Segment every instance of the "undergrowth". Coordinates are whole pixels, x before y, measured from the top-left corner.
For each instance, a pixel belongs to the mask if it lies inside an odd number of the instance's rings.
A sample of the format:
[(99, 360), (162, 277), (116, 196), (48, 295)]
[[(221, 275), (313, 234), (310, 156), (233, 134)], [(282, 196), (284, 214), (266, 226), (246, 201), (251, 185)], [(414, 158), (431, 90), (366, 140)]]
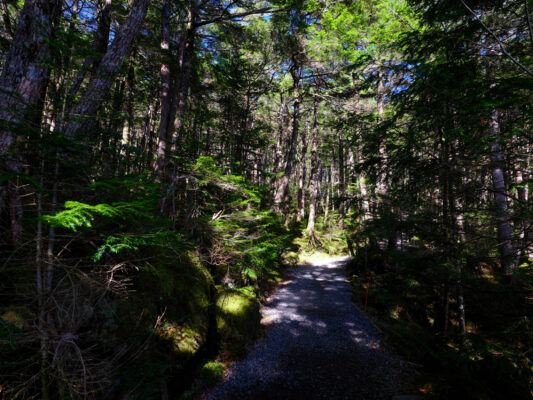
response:
[[(94, 399), (103, 395), (136, 399), (158, 399), (167, 391), (174, 397), (190, 398), (215, 383), (222, 373), (225, 363), (241, 356), (259, 331), (259, 303), (268, 287), (280, 280), (288, 252), (298, 252), (293, 240), (299, 233), (298, 229), (287, 229), (279, 216), (265, 210), (267, 189), (248, 184), (239, 176), (223, 174), (210, 157), (200, 157), (194, 165), (189, 166), (188, 178), (163, 188), (151, 177), (143, 175), (97, 181), (89, 186), (83, 201), (66, 201), (61, 210), (39, 217), (40, 224), (56, 229), (56, 245), (63, 250), (54, 261), (54, 287), (58, 311), (47, 320), (47, 329), (61, 334), (48, 337), (48, 347), (61, 349), (63, 337), (68, 334), (76, 351), (58, 351), (49, 368), (53, 392), (72, 393), (84, 386)], [(26, 383), (16, 379), (30, 380), (38, 368), (25, 368), (38, 358), (41, 337), (35, 326), (22, 322), (37, 318), (36, 305), (27, 303), (23, 293), (13, 297), (0, 314), (0, 352), (3, 370), (13, 387)], [(22, 260), (12, 274), (4, 269), (0, 271), (5, 287), (17, 287), (15, 281), (34, 279), (31, 260)], [(39, 388), (26, 385), (24, 396), (29, 396)], [(161, 215), (162, 204), (168, 204), (165, 214)], [(24, 354), (28, 363), (20, 362)]]
[(323, 216), (317, 217), (315, 225), (314, 237), (312, 238), (305, 232), (305, 224), (301, 225), (302, 234), (293, 241), (299, 251), (297, 255), (300, 262), (309, 262), (313, 258), (319, 258), (331, 256), (336, 256), (347, 255), (349, 251), (347, 244), (347, 240), (346, 233), (339, 221), (339, 217), (336, 212), (332, 212), (326, 221)]
[[(362, 247), (356, 257), (349, 263), (348, 273), (355, 290), (355, 299), (363, 308), (367, 304), (368, 312), (375, 316), (399, 353), (411, 361), (420, 364), (422, 373), (417, 382), (420, 393), (435, 399), (463, 398), (468, 399), (530, 399), (533, 387), (533, 332), (532, 328), (533, 308), (531, 297), (533, 291), (532, 264), (524, 264), (510, 285), (499, 278), (494, 265), (481, 262), (473, 255), (468, 256), (460, 283), (454, 269), (436, 252), (420, 246), (401, 251)], [(457, 296), (461, 284), (465, 302), (466, 334), (461, 334)], [(447, 322), (445, 318), (446, 298), (449, 298)]]

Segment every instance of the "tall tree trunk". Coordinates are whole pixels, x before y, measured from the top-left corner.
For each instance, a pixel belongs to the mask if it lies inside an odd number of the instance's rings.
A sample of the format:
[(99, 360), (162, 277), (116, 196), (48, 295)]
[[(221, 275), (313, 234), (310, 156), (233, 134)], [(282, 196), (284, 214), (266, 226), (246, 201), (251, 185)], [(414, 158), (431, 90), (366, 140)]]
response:
[(500, 136), (499, 113), (496, 108), (491, 115), (490, 125), (491, 133), (494, 139), (490, 144), (490, 150), (491, 168), (493, 183), (493, 189), (496, 209), (495, 214), (495, 219), (497, 226), (497, 237), (501, 266), (505, 274), (510, 277), (516, 268), (514, 257), (514, 251), (511, 240), (512, 234), (510, 223), (510, 219), (505, 191), (505, 184), (503, 166), (503, 160), (500, 142), (499, 140)]
[(333, 147), (331, 150), (331, 181), (330, 179), (331, 187), (331, 194), (330, 192), (331, 200), (331, 211), (338, 210), (338, 199), (335, 195), (335, 188), (338, 187), (339, 178), (338, 175), (338, 167), (337, 162), (338, 160), (336, 156), (335, 150)]
[(289, 146), (289, 151), (286, 158), (284, 174), (281, 178), (276, 192), (274, 198), (274, 204), (275, 208), (281, 211), (281, 205), (285, 197), (286, 192), (288, 189), (289, 180), (291, 176), (293, 167), (298, 139), (299, 127), (299, 112), (300, 106), (299, 83), (300, 78), (298, 65), (295, 60), (295, 64), (291, 69), (291, 73), (293, 80), (293, 92), (294, 96), (293, 103), (293, 120), (292, 131)]
[(283, 154), (283, 150), (285, 142), (286, 142), (285, 137), (287, 136), (288, 126), (288, 120), (286, 110), (286, 99), (281, 92), (280, 95), (280, 106), (278, 112), (277, 118), (278, 128), (278, 140), (275, 147), (274, 158), (273, 164), (274, 172), (273, 176), (271, 180), (271, 186), (273, 193), (275, 190), (278, 182), (277, 175), (278, 174), (283, 171), (283, 160), (284, 162)]
[(338, 188), (339, 204), (339, 225), (341, 229), (344, 229), (345, 225), (344, 221), (345, 215), (345, 161), (344, 142), (339, 131), (339, 143), (338, 148), (339, 164), (339, 184)]
[(133, 102), (134, 92), (134, 83), (135, 79), (134, 68), (134, 64), (135, 50), (133, 50), (130, 55), (129, 59), (128, 72), (126, 78), (126, 100), (125, 105), (126, 117), (124, 122), (122, 139), (125, 150), (125, 159), (124, 157), (125, 166), (124, 171), (129, 174), (131, 166), (131, 162), (130, 158), (131, 152), (131, 148), (135, 145), (134, 116)]
[(521, 259), (528, 260), (532, 253), (530, 253), (532, 244), (530, 240), (530, 228), (531, 222), (527, 215), (527, 211), (529, 209), (529, 185), (525, 183), (530, 179), (530, 157), (531, 157), (528, 144), (521, 148), (521, 150), (525, 155), (525, 159), (520, 159), (515, 162), (516, 179), (518, 203), (516, 209), (520, 210), (518, 217), (520, 220), (520, 255)]
[(161, 27), (162, 27), (160, 48), (162, 53), (162, 62), (160, 72), (161, 86), (160, 97), (161, 111), (159, 129), (159, 138), (156, 156), (155, 172), (161, 178), (163, 177), (166, 163), (166, 153), (170, 139), (170, 133), (172, 129), (173, 119), (171, 117), (174, 97), (173, 93), (174, 87), (172, 78), (172, 74), (169, 61), (171, 56), (170, 51), (170, 14), (171, 0), (165, 0), (161, 14)]
[(175, 123), (175, 125), (178, 137), (175, 143), (179, 143), (183, 128), (186, 109), (192, 69), (192, 63), (194, 55), (196, 32), (197, 28), (198, 4), (198, 0), (191, 0), (188, 12), (188, 22), (183, 40), (183, 44), (180, 53), (180, 63), (181, 77), (179, 87), (177, 94), (177, 113)]
[[(372, 218), (370, 211), (369, 197), (366, 183), (366, 179), (365, 175), (363, 171), (360, 171), (357, 177), (357, 184), (359, 188), (360, 194), (361, 221), (370, 221)], [(360, 94), (359, 96), (358, 79), (355, 73), (353, 77), (354, 81), (354, 88), (353, 107), (355, 113), (359, 112)], [(361, 146), (358, 146), (355, 151), (355, 161), (358, 165), (362, 163), (362, 153)], [(382, 100), (380, 100), (380, 109), (383, 110), (384, 109), (384, 105)]]
[(324, 210), (324, 222), (326, 223), (328, 219), (328, 217), (330, 206), (331, 188), (332, 186), (331, 181), (332, 183), (332, 178), (331, 167), (326, 167), (326, 196)]
[[(319, 142), (318, 119), (318, 98), (315, 94), (314, 104), (313, 123), (311, 145), (311, 169), (310, 180), (311, 186), (310, 190), (309, 213), (307, 228), (307, 234), (311, 240), (315, 240), (315, 222), (317, 211), (318, 190), (320, 185), (319, 178), (319, 165), (318, 148)], [(327, 215), (329, 205), (329, 184), (328, 186), (328, 196), (325, 209)], [(326, 214), (325, 219), (328, 218)]]
[[(40, 128), (40, 124), (45, 96), (50, 77), (50, 59), (52, 55), (51, 44), (55, 26), (59, 21), (62, 1), (27, 0), (22, 8), (11, 46), (3, 64), (2, 74), (0, 78), (0, 157), (5, 158), (5, 165), (0, 166), (0, 173), (4, 175), (13, 174), (18, 175), (24, 172), (26, 161), (19, 151), (12, 148), (16, 143), (24, 139), (19, 132), (24, 132)], [(0, 204), (9, 204), (12, 238), (15, 243), (19, 242), (22, 231), (21, 221), (23, 214), (22, 202), (19, 184), (15, 176), (0, 187)], [(29, 126), (22, 129), (16, 126), (30, 122)]]
[(43, 102), (42, 96), (48, 83), (50, 74), (49, 62), (51, 55), (51, 38), (61, 10), (62, 1), (28, 0), (24, 4), (14, 36), (14, 40), (6, 57), (0, 79), (0, 155), (5, 156), (16, 139), (11, 129), (13, 125), (26, 120), (33, 107)]
[(108, 46), (111, 21), (111, 10), (112, 0), (102, 0), (99, 2), (98, 19), (98, 25), (94, 35), (93, 41), (91, 45), (91, 52), (95, 54), (86, 58), (68, 93), (66, 101), (67, 113), (74, 104), (74, 99), (78, 92), (90, 68), (95, 71), (98, 67), (102, 58), (106, 51)]
[(305, 184), (307, 172), (306, 156), (307, 156), (309, 125), (310, 124), (306, 123), (306, 127), (303, 134), (302, 139), (302, 144), (300, 158), (300, 168), (298, 182), (298, 213), (297, 220), (302, 221), (305, 217)]
[[(358, 180), (359, 189), (361, 194), (361, 212), (363, 221), (371, 221), (372, 217), (370, 210), (369, 198), (365, 175), (362, 171), (359, 175)], [(357, 162), (360, 163), (362, 158), (361, 153), (361, 149), (357, 149), (357, 158), (358, 158)]]
[[(379, 144), (380, 168), (380, 172), (378, 176), (377, 188), (381, 197), (384, 202), (388, 197), (386, 181), (387, 156), (386, 151), (386, 146), (385, 139), (380, 140)], [(378, 73), (377, 100), (378, 119), (380, 123), (383, 121), (385, 105), (384, 101), (385, 97), (385, 87), (383, 77), (383, 73), (380, 66)]]
[(85, 136), (87, 128), (93, 119), (105, 98), (108, 92), (112, 82), (122, 65), (127, 55), (130, 53), (132, 44), (140, 29), (146, 15), (148, 5), (151, 0), (133, 0), (128, 17), (115, 36), (113, 41), (102, 59), (98, 68), (92, 77), (84, 94), (80, 102), (74, 106), (71, 113), (80, 117), (71, 121), (66, 124), (65, 132), (68, 136), (73, 137), (77, 135)]

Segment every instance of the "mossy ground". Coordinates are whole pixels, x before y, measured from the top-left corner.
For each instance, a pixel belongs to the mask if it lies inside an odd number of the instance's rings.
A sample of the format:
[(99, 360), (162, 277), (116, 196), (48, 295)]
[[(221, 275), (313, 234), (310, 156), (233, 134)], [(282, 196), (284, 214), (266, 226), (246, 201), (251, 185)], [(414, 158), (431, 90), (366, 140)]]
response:
[(228, 290), (221, 293), (218, 298), (216, 304), (216, 313), (217, 329), (219, 333), (221, 342), (220, 343), (221, 350), (226, 356), (231, 358), (240, 357), (245, 354), (246, 347), (252, 343), (259, 333), (260, 323), (259, 303), (252, 287), (235, 290)]
[(333, 256), (343, 256), (348, 254), (349, 250), (347, 244), (346, 236), (338, 220), (337, 216), (334, 215), (326, 220), (322, 217), (317, 217), (315, 228), (315, 235), (312, 239), (306, 232), (306, 222), (302, 223), (300, 227), (302, 232), (293, 242), (299, 251), (290, 254), (295, 263), (312, 263), (318, 260), (327, 258)]

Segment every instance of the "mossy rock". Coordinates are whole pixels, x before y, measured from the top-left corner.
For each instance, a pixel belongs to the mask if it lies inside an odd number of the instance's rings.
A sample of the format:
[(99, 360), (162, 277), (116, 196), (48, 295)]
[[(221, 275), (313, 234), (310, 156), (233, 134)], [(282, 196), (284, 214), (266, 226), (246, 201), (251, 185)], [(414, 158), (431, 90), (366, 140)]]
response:
[(196, 399), (205, 391), (215, 386), (218, 382), (222, 380), (226, 367), (219, 362), (212, 360), (200, 366), (196, 373), (196, 377), (190, 389), (183, 393), (179, 398), (179, 400), (189, 400)]
[(211, 301), (211, 294), (212, 279), (208, 272), (201, 264), (197, 257), (189, 252), (181, 256), (177, 263), (175, 257), (169, 258), (159, 256), (158, 263), (154, 265), (146, 264), (140, 267), (140, 271), (134, 282), (136, 293), (131, 298), (121, 301), (117, 310), (120, 317), (120, 324), (123, 329), (143, 313), (142, 322), (146, 331), (153, 330), (154, 323), (159, 316), (163, 315), (161, 326), (153, 331), (154, 336), (157, 346), (152, 346), (151, 351), (164, 358), (171, 365), (184, 363), (194, 355), (206, 341), (209, 321), (208, 309)]
[(253, 291), (248, 288), (242, 288), (244, 289), (230, 290), (221, 293), (216, 302), (216, 313), (217, 327), (221, 342), (220, 344), (222, 351), (227, 351), (230, 355), (239, 356), (243, 355), (247, 346), (252, 343), (259, 333), (260, 323), (260, 309), (258, 300)]

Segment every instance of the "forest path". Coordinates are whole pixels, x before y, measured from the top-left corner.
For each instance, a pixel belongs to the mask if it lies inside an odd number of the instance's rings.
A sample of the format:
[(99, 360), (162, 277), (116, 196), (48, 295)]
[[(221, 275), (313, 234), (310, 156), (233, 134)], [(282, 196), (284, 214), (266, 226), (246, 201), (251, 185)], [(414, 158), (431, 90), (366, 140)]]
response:
[(277, 290), (262, 308), (263, 323), (267, 326), (265, 336), (258, 341), (245, 359), (232, 365), (222, 382), (204, 397), (208, 399), (363, 399), (386, 399), (408, 387), (404, 380), (408, 367), (400, 358), (384, 348), (379, 334), (364, 315), (355, 307), (351, 299), (351, 288), (346, 278), (344, 265), (347, 257), (323, 260), (312, 265), (302, 265), (291, 270), (289, 280)]

